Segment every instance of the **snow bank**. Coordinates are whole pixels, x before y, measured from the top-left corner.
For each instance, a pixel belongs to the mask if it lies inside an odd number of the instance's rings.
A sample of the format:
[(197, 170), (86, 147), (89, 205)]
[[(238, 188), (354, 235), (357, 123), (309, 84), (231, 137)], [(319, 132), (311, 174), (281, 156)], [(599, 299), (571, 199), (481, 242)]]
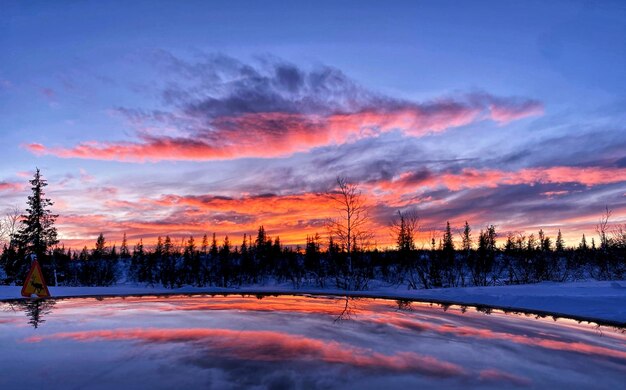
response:
[[(548, 282), (526, 285), (481, 287), (453, 288), (422, 290), (407, 290), (406, 286), (387, 286), (380, 283), (366, 291), (347, 292), (349, 295), (398, 299), (402, 298), (443, 303), (462, 304), (472, 306), (481, 305), (514, 310), (522, 310), (557, 314), (558, 316), (626, 324), (626, 281), (611, 282), (601, 281), (587, 281), (583, 282), (555, 283)], [(52, 297), (130, 295), (172, 293), (267, 293), (330, 294), (346, 295), (346, 290), (303, 288), (297, 290), (287, 284), (281, 285), (251, 286), (239, 288), (205, 288), (185, 287), (177, 289), (123, 285), (108, 287), (50, 287)], [(11, 299), (20, 298), (21, 286), (0, 286), (0, 299)]]

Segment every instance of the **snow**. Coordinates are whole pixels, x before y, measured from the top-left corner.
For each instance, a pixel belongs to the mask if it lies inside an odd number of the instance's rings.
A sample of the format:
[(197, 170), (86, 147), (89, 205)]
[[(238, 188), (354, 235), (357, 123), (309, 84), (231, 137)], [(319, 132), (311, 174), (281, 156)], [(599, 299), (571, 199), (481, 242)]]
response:
[[(626, 325), (626, 281), (585, 281), (561, 283), (548, 282), (526, 285), (453, 288), (422, 290), (408, 290), (406, 286), (391, 286), (380, 283), (370, 286), (370, 290), (346, 292), (342, 290), (306, 288), (295, 289), (289, 284), (250, 286), (238, 288), (209, 288), (185, 287), (174, 289), (128, 285), (118, 285), (110, 287), (49, 287), (53, 297), (108, 296), (151, 294), (204, 293), (236, 293), (253, 294), (258, 293), (295, 294), (327, 294), (398, 299), (400, 298), (450, 304), (459, 304), (471, 306), (486, 306), (503, 309), (535, 312), (541, 314), (553, 314), (563, 317), (622, 325)], [(0, 299), (11, 299), (20, 298), (21, 286), (0, 286)]]

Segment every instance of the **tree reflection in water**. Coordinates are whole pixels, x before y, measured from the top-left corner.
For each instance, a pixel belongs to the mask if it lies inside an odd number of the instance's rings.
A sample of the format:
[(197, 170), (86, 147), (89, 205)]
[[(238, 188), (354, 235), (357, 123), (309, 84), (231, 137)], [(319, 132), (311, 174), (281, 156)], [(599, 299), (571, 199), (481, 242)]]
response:
[(341, 306), (341, 311), (339, 315), (335, 318), (334, 323), (342, 321), (351, 320), (355, 313), (357, 309), (356, 303), (360, 298), (345, 296), (343, 304)]
[(413, 311), (413, 309), (412, 305), (413, 301), (404, 299), (399, 299), (395, 301), (398, 306), (398, 310), (401, 311)]
[(44, 317), (52, 312), (52, 309), (56, 303), (56, 300), (52, 299), (36, 299), (18, 300), (6, 303), (8, 310), (14, 311), (23, 310), (28, 318), (28, 323), (36, 329), (37, 328), (46, 321)]
[[(103, 387), (116, 389), (202, 387), (227, 388), (348, 388), (360, 390), (386, 388), (505, 388), (529, 386), (536, 388), (622, 388), (626, 354), (626, 337), (604, 326), (600, 335), (589, 324), (580, 325), (570, 319), (554, 322), (550, 316), (536, 320), (536, 313), (507, 314), (501, 309), (415, 301), (401, 298), (387, 299), (361, 296), (292, 294), (279, 296), (254, 292), (234, 294), (183, 294), (154, 296), (98, 297), (46, 300), (13, 300), (0, 306), (0, 344), (11, 354), (0, 354), (0, 367), (13, 375), (0, 388), (34, 387), (66, 389), (68, 376), (77, 386), (99, 383)], [(43, 365), (37, 364), (52, 353), (58, 356)], [(576, 377), (572, 377), (573, 366), (577, 369)], [(39, 370), (33, 376), (32, 365)]]

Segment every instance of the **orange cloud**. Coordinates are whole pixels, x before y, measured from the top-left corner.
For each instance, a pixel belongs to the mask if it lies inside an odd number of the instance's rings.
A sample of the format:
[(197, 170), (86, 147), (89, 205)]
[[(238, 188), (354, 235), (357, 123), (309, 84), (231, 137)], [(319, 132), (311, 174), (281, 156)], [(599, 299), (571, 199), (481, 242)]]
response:
[[(122, 233), (126, 233), (131, 244), (142, 238), (145, 244), (153, 244), (158, 236), (168, 235), (178, 240), (192, 236), (198, 237), (215, 232), (220, 240), (227, 234), (233, 244), (238, 245), (244, 233), (254, 235), (261, 224), (272, 237), (280, 236), (282, 244), (294, 245), (303, 244), (307, 235), (318, 233), (325, 237), (327, 231), (326, 220), (340, 216), (332, 200), (324, 193), (303, 193), (286, 195), (246, 196), (237, 197), (165, 195), (155, 198), (146, 198), (135, 201), (108, 199), (103, 202), (103, 208), (93, 214), (62, 212), (57, 222), (62, 242), (77, 249), (85, 245), (92, 247), (98, 234), (103, 232), (111, 244), (121, 242)], [(425, 175), (417, 180), (404, 173), (394, 180), (378, 182), (362, 186), (365, 203), (371, 207), (373, 218), (366, 227), (376, 234), (372, 242), (380, 246), (395, 245), (387, 224), (393, 216), (394, 208), (419, 207), (424, 211), (421, 222), (422, 230), (417, 238), (418, 244), (430, 242), (432, 229), (443, 229), (447, 218), (454, 226), (459, 227), (467, 220), (475, 230), (489, 223), (497, 224), (499, 231), (528, 231), (527, 221), (499, 220), (489, 214), (488, 210), (465, 208), (447, 217), (428, 216), (428, 211), (447, 207), (447, 197), (433, 199), (417, 195), (429, 188), (445, 187), (452, 190), (483, 188), (494, 188), (500, 185), (527, 184), (578, 180), (588, 186), (623, 181), (623, 169), (609, 169), (608, 173), (598, 168), (556, 168), (528, 169), (515, 172), (488, 170), (465, 170), (458, 174)], [(558, 228), (562, 229), (566, 241), (571, 245), (577, 244), (583, 232), (592, 233), (601, 209), (593, 213), (573, 219), (564, 217), (550, 222), (551, 228), (543, 226), (545, 232), (554, 238)], [(617, 208), (614, 215), (623, 215), (623, 210)], [(537, 231), (541, 226), (539, 221), (531, 230)], [(506, 239), (506, 234), (501, 234), (501, 240)]]
[(172, 160), (219, 160), (252, 157), (266, 158), (284, 156), (299, 152), (305, 152), (317, 147), (341, 144), (395, 130), (399, 130), (410, 136), (418, 137), (486, 119), (491, 119), (502, 123), (537, 114), (541, 105), (534, 103), (527, 107), (510, 106), (504, 103), (493, 103), (467, 104), (454, 101), (441, 101), (424, 105), (410, 105), (400, 108), (369, 109), (348, 113), (337, 113), (328, 115), (276, 112), (246, 113), (234, 116), (220, 116), (209, 121), (208, 128), (194, 131), (191, 135), (183, 137), (154, 136), (140, 133), (140, 142), (85, 142), (71, 148), (55, 147), (50, 148), (38, 143), (26, 144), (25, 148), (37, 155), (53, 155), (63, 158), (79, 158), (136, 162)]
[[(85, 246), (92, 247), (99, 233), (104, 233), (110, 244), (120, 244), (122, 236), (126, 232), (130, 244), (134, 245), (141, 237), (147, 245), (153, 244), (158, 236), (169, 235), (178, 242), (191, 235), (196, 238), (215, 232), (220, 242), (226, 234), (234, 245), (240, 245), (243, 234), (255, 234), (259, 225), (263, 225), (272, 237), (280, 236), (282, 244), (303, 245), (307, 235), (318, 233), (326, 238), (328, 219), (340, 216), (334, 203), (325, 193), (308, 193), (277, 195), (246, 195), (235, 197), (204, 195), (180, 195), (172, 194), (135, 200), (117, 199), (125, 193), (112, 187), (94, 187), (94, 198), (101, 201), (87, 214), (79, 209), (74, 209), (76, 193), (70, 201), (62, 197), (52, 196), (58, 204), (66, 207), (57, 221), (62, 242), (67, 246), (78, 248)], [(438, 173), (427, 170), (402, 173), (391, 179), (370, 182), (361, 186), (365, 203), (370, 206), (372, 219), (366, 227), (376, 234), (372, 242), (380, 247), (395, 245), (388, 226), (396, 209), (415, 208), (420, 209), (422, 230), (417, 237), (418, 247), (424, 243), (429, 246), (431, 235), (444, 227), (447, 219), (455, 229), (467, 221), (477, 230), (488, 224), (496, 224), (502, 241), (509, 232), (538, 231), (540, 227), (553, 239), (560, 228), (568, 245), (576, 245), (583, 233), (592, 234), (601, 210), (578, 212), (578, 218), (571, 219), (571, 213), (548, 221), (550, 225), (541, 226), (543, 219), (539, 218), (529, 226), (529, 220), (536, 214), (528, 213), (523, 219), (510, 214), (504, 219), (484, 208), (473, 208), (455, 203), (453, 196), (462, 195), (451, 192), (431, 197), (430, 192), (445, 188), (452, 191), (483, 188), (492, 189), (498, 186), (575, 183), (589, 187), (626, 181), (626, 168), (576, 167), (527, 168), (516, 171), (467, 168), (456, 173), (450, 172)], [(542, 186), (535, 191), (529, 187), (523, 196), (526, 201), (545, 201), (546, 196), (563, 196), (564, 192), (544, 191)], [(614, 216), (623, 215), (623, 210), (616, 208)], [(448, 214), (438, 212), (447, 208), (455, 210)]]
[[(254, 234), (262, 223), (272, 237), (279, 236), (284, 244), (298, 244), (303, 242), (306, 235), (322, 234), (326, 232), (325, 222), (327, 218), (336, 217), (337, 213), (332, 202), (325, 194), (307, 193), (298, 195), (247, 196), (236, 198), (205, 196), (190, 196), (166, 195), (156, 199), (144, 199), (134, 202), (127, 201), (121, 202), (109, 200), (105, 203), (123, 215), (109, 216), (103, 213), (90, 215), (74, 214), (61, 214), (57, 224), (62, 235), (62, 239), (66, 244), (76, 246), (92, 246), (101, 230), (110, 241), (120, 243), (122, 233), (126, 232), (129, 239), (147, 238), (146, 244), (154, 242), (157, 236), (169, 235), (176, 237), (193, 235), (197, 237), (207, 233), (216, 232), (221, 240), (227, 234), (237, 246), (244, 233)], [(148, 214), (153, 215), (152, 219), (140, 218)]]

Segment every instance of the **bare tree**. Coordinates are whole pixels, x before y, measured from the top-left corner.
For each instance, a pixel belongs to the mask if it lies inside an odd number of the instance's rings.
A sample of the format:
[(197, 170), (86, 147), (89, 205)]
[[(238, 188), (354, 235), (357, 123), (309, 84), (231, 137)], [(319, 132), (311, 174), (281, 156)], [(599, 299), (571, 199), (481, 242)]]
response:
[(361, 289), (366, 284), (365, 279), (355, 278), (352, 259), (352, 255), (357, 249), (369, 246), (369, 242), (373, 236), (367, 225), (369, 221), (368, 210), (360, 190), (356, 184), (349, 183), (347, 179), (342, 177), (337, 177), (337, 187), (328, 194), (339, 214), (338, 218), (328, 220), (329, 235), (335, 238), (340, 246), (347, 251), (346, 288), (353, 289), (351, 288)]
[(8, 240), (7, 241), (8, 234), (7, 236), (5, 222), (4, 220), (0, 220), (0, 246), (3, 246)]
[(605, 211), (601, 217), (599, 222), (596, 226), (596, 231), (600, 237), (601, 243), (601, 249), (606, 251), (609, 246), (609, 241), (610, 239), (608, 235), (609, 225), (608, 225), (612, 212), (607, 205)]
[[(367, 228), (367, 223), (369, 219), (368, 211), (362, 196), (361, 192), (356, 184), (349, 183), (346, 178), (338, 177), (337, 182), (338, 188), (330, 192), (329, 196), (333, 201), (340, 215), (339, 218), (332, 219), (328, 221), (331, 233), (347, 251), (348, 255), (358, 248), (354, 246), (358, 244), (366, 245), (373, 235)], [(351, 264), (348, 269), (351, 271)]]
[(622, 224), (619, 224), (615, 225), (612, 231), (612, 240), (614, 244), (617, 248), (626, 249), (626, 223)]
[(0, 245), (10, 244), (11, 240), (18, 232), (20, 228), (21, 222), (21, 213), (18, 207), (14, 206), (11, 210), (7, 211), (5, 215), (0, 221)]

